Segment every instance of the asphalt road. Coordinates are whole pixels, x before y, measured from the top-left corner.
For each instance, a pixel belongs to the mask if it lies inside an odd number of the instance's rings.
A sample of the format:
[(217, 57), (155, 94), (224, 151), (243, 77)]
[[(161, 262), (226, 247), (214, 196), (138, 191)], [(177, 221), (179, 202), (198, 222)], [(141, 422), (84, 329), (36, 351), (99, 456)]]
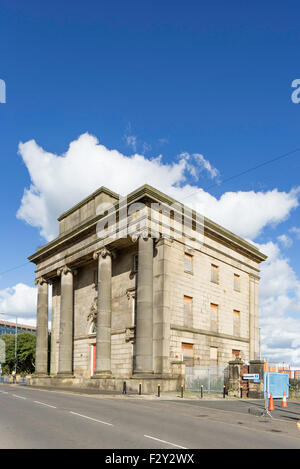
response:
[(180, 401), (145, 400), (141, 399), (86, 396), (1, 384), (0, 389), (0, 448), (58, 448), (151, 449), (258, 448), (300, 448), (300, 432), (294, 420), (268, 419), (251, 415), (234, 407), (235, 401), (231, 402), (230, 406), (227, 410), (216, 408), (216, 402)]

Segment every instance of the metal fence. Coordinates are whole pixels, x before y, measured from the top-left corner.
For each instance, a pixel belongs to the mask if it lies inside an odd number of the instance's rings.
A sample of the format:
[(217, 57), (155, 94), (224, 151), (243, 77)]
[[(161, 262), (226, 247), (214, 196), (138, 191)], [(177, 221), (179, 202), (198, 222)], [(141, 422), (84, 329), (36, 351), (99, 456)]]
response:
[(225, 368), (220, 366), (201, 367), (196, 366), (192, 367), (186, 367), (186, 370), (185, 379), (186, 377), (185, 386), (186, 389), (194, 392), (201, 392), (201, 386), (203, 386), (203, 392), (210, 393), (223, 393), (224, 385), (226, 386), (228, 379), (228, 367)]
[(0, 376), (0, 383), (10, 383), (10, 380), (9, 376)]

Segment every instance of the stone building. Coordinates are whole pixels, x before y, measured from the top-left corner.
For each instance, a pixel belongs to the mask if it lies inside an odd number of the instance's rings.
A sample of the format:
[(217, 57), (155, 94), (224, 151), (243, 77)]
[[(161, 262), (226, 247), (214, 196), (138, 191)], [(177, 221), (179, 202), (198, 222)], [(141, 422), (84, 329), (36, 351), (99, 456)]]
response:
[[(259, 264), (267, 258), (254, 246), (208, 219), (191, 210), (150, 186), (144, 185), (124, 198), (103, 187), (60, 216), (58, 237), (39, 249), (28, 259), (36, 264), (36, 282), (38, 288), (36, 371), (34, 382), (41, 384), (56, 384), (98, 387), (102, 389), (120, 389), (125, 378), (129, 389), (137, 390), (140, 381), (146, 390), (153, 390), (160, 382), (162, 389), (176, 389), (183, 382), (185, 366), (225, 365), (236, 356), (246, 360), (258, 358), (258, 300)], [(47, 368), (48, 350), (48, 285), (52, 285), (52, 323), (50, 375)]]

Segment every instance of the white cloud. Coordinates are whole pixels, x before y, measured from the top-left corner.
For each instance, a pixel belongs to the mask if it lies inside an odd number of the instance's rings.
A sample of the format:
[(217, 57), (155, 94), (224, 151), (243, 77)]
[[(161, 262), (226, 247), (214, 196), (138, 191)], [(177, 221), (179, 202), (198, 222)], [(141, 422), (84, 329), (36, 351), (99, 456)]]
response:
[(3, 313), (0, 318), (2, 320), (15, 321), (16, 316), (21, 319), (27, 320), (34, 319), (36, 312), (37, 296), (37, 292), (36, 288), (26, 285), (22, 283), (18, 283), (13, 287), (2, 290), (0, 290), (0, 313)]
[(280, 362), (285, 361), (295, 365), (300, 365), (300, 282), (289, 263), (289, 259), (282, 255), (277, 244), (270, 242), (263, 245), (257, 245), (261, 251), (269, 255), (267, 261), (261, 265), (260, 300), (260, 322), (262, 338), (262, 356), (274, 362)]
[(289, 237), (286, 235), (285, 234), (278, 236), (278, 240), (284, 247), (288, 248), (292, 246), (293, 242), (293, 240)]
[[(0, 291), (0, 320), (15, 322), (17, 316), (18, 318), (18, 323), (35, 326), (36, 324), (37, 296), (37, 288), (28, 286), (27, 284), (19, 283), (14, 286)], [(50, 285), (49, 292), (49, 329), (51, 323), (50, 323), (52, 304), (52, 288)]]
[(265, 226), (278, 223), (286, 219), (292, 210), (298, 206), (298, 189), (293, 189), (289, 192), (281, 192), (276, 189), (266, 192), (242, 191), (225, 193), (218, 199), (197, 186), (186, 183), (188, 173), (198, 180), (199, 173), (206, 170), (211, 177), (216, 177), (218, 172), (202, 155), (183, 153), (175, 163), (167, 164), (162, 161), (162, 156), (150, 159), (138, 154), (126, 156), (116, 150), (109, 150), (94, 137), (88, 134), (84, 134), (71, 143), (66, 153), (60, 156), (45, 151), (33, 140), (19, 144), (19, 151), (30, 174), (31, 186), (25, 190), (17, 216), (31, 225), (39, 228), (42, 236), (47, 240), (53, 239), (57, 234), (58, 227), (56, 219), (64, 211), (103, 185), (123, 195), (146, 183), (150, 184), (193, 208), (243, 237), (254, 239)]
[[(255, 239), (266, 226), (274, 226), (288, 218), (292, 210), (298, 206), (299, 187), (286, 192), (275, 189), (266, 192), (242, 191), (225, 193), (218, 199), (199, 187), (199, 174), (205, 171), (210, 178), (218, 178), (218, 171), (202, 155), (182, 153), (174, 163), (168, 164), (163, 162), (162, 156), (150, 159), (138, 154), (128, 156), (99, 144), (96, 138), (88, 134), (84, 134), (71, 143), (66, 153), (60, 156), (45, 151), (32, 140), (19, 145), (19, 151), (30, 174), (31, 186), (25, 190), (17, 217), (38, 228), (45, 239), (50, 240), (56, 236), (58, 227), (56, 219), (63, 212), (103, 185), (123, 195), (146, 183), (150, 184), (174, 198), (183, 202), (244, 238)], [(300, 364), (299, 351), (299, 325), (300, 283), (287, 258), (282, 256), (278, 244), (270, 242), (258, 247), (269, 256), (268, 261), (262, 264), (261, 297), (260, 313), (263, 342), (263, 354), (274, 360), (283, 360), (289, 358), (294, 364)], [(33, 318), (35, 314), (35, 301), (27, 289), (16, 285), (13, 289), (0, 292), (0, 310), (4, 309), (12, 314), (25, 309), (27, 316)], [(189, 174), (197, 181), (195, 186), (186, 182)], [(281, 235), (279, 241), (284, 244), (288, 242), (287, 235)]]
[(127, 145), (127, 146), (132, 147), (132, 148), (136, 153), (137, 147), (137, 137), (133, 135), (125, 135), (124, 138)]
[(293, 227), (288, 231), (295, 234), (298, 239), (300, 239), (300, 228), (294, 227)]

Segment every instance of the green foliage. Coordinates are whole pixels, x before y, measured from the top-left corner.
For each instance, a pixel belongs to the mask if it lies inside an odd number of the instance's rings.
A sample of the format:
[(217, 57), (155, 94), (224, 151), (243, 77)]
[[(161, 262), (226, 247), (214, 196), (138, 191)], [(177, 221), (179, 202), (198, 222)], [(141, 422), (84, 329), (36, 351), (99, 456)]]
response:
[[(35, 333), (27, 332), (23, 332), (17, 335), (17, 374), (28, 374), (34, 372), (35, 368), (35, 359), (36, 337)], [(15, 334), (6, 334), (1, 336), (1, 339), (4, 340), (6, 347), (6, 360), (5, 364), (2, 364), (2, 374), (11, 374), (15, 367)]]

